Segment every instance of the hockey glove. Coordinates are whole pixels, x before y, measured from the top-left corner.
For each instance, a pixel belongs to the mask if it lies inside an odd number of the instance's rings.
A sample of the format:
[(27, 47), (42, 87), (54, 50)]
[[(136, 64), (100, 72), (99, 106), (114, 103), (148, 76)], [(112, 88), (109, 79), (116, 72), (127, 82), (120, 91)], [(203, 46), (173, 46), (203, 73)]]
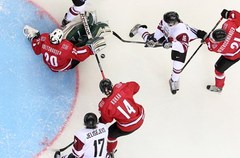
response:
[(230, 13), (231, 12), (225, 9), (223, 9), (221, 13), (221, 16), (226, 19), (228, 19)]
[(29, 41), (32, 41), (33, 38), (38, 38), (40, 36), (40, 32), (37, 30), (27, 25), (26, 24), (23, 30), (23, 33), (27, 38)]
[(155, 37), (154, 38), (154, 34), (155, 33), (151, 34), (148, 35), (145, 47), (153, 47), (158, 43)]
[(163, 48), (167, 49), (172, 48), (172, 43), (170, 42), (166, 42), (164, 43), (163, 44)]
[(168, 39), (164, 36), (162, 37), (158, 40), (158, 44), (163, 46), (163, 48), (168, 49), (172, 47), (172, 43), (168, 41)]
[(201, 42), (202, 43), (204, 43), (206, 38), (207, 38), (208, 35), (207, 32), (206, 32), (202, 30), (198, 30), (196, 36), (197, 34), (197, 37), (202, 39)]
[(97, 53), (106, 47), (106, 45), (105, 41), (103, 37), (95, 37), (95, 38), (88, 40), (87, 44), (86, 45), (90, 47), (90, 48), (93, 52), (95, 55)]

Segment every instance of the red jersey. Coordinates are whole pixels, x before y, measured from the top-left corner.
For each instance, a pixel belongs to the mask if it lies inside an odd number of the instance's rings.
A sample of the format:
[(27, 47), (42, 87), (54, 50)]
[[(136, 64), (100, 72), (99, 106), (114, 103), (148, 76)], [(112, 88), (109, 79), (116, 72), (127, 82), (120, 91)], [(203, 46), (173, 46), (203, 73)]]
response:
[(209, 50), (217, 53), (221, 53), (224, 57), (230, 60), (235, 60), (240, 58), (240, 33), (236, 30), (240, 25), (240, 13), (236, 11), (231, 11), (229, 17), (229, 19), (222, 25), (222, 29), (226, 31), (227, 35), (226, 39), (223, 41), (219, 42), (215, 42), (213, 41), (209, 38), (206, 39), (206, 42)]
[(61, 43), (57, 45), (52, 44), (50, 41), (49, 34), (45, 33), (38, 38), (34, 38), (32, 41), (32, 47), (36, 55), (42, 54), (43, 55), (43, 59), (44, 61), (52, 71), (57, 72), (64, 71), (70, 69), (72, 60), (74, 59), (79, 61), (83, 61), (91, 55), (93, 54), (92, 50), (87, 46), (79, 47), (74, 46), (71, 42), (65, 39), (63, 39)]
[(113, 121), (115, 119), (119, 128), (123, 131), (129, 132), (137, 129), (142, 125), (144, 118), (144, 110), (142, 106), (134, 101), (133, 96), (133, 95), (137, 93), (140, 87), (136, 82), (130, 82), (124, 83), (120, 82), (113, 87), (113, 93), (109, 96), (107, 98), (103, 98), (99, 104), (99, 110), (101, 114), (101, 118), (103, 123), (109, 123)]

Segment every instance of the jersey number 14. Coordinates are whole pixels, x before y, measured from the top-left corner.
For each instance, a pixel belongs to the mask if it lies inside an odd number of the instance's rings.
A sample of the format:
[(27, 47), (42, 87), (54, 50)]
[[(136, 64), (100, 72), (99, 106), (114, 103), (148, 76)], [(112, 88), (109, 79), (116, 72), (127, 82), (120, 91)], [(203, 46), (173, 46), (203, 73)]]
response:
[(136, 113), (136, 110), (132, 107), (128, 101), (124, 99), (123, 102), (124, 105), (127, 111), (124, 110), (121, 106), (117, 106), (117, 108), (127, 119), (131, 119), (130, 118), (129, 114), (134, 113)]

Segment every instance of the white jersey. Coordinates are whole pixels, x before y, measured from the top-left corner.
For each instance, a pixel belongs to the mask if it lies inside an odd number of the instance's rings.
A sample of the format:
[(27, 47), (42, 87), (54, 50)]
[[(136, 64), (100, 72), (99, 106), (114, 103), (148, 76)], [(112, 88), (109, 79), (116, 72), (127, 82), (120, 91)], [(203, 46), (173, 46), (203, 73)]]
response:
[(175, 50), (182, 53), (186, 53), (187, 51), (189, 42), (197, 38), (196, 34), (197, 30), (198, 29), (192, 28), (186, 24), (181, 22), (171, 27), (163, 20), (162, 19), (158, 26), (158, 28), (155, 33), (154, 36), (157, 40), (164, 36), (171, 40), (169, 41), (172, 42), (172, 50)]
[(84, 129), (76, 133), (74, 137), (74, 142), (72, 152), (75, 155), (81, 158), (106, 158), (107, 152), (107, 145), (108, 131), (108, 126), (102, 123), (98, 123), (96, 129)]

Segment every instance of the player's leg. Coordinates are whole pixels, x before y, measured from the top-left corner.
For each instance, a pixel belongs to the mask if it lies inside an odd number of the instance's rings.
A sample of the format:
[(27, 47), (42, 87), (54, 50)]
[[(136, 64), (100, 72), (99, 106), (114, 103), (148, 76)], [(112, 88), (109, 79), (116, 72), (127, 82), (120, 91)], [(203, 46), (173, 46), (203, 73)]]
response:
[(221, 56), (215, 64), (215, 85), (207, 85), (207, 89), (213, 92), (219, 92), (219, 94), (222, 90), (224, 86), (225, 82), (225, 77), (224, 72), (233, 65), (237, 62), (239, 61), (239, 59), (235, 60), (231, 60), (227, 59), (223, 56)]
[(127, 135), (132, 133), (134, 131), (129, 132), (125, 132), (118, 128), (117, 123), (112, 124), (109, 128), (108, 141), (107, 148), (107, 152), (111, 154), (114, 154), (116, 150), (117, 144), (118, 143), (117, 138), (123, 136)]
[(145, 32), (149, 32), (147, 30), (147, 26), (146, 25), (136, 24), (130, 31), (129, 36), (132, 37), (136, 35), (137, 33), (141, 33), (140, 34), (141, 37), (144, 33)]
[(184, 65), (184, 64), (186, 57), (186, 53), (181, 53), (177, 51), (173, 50), (172, 50), (171, 54), (171, 58), (173, 61), (173, 68), (170, 80), (169, 81), (170, 89), (172, 93), (173, 94), (177, 94), (175, 93), (179, 90), (180, 84), (179, 85), (180, 78), (180, 74)]

